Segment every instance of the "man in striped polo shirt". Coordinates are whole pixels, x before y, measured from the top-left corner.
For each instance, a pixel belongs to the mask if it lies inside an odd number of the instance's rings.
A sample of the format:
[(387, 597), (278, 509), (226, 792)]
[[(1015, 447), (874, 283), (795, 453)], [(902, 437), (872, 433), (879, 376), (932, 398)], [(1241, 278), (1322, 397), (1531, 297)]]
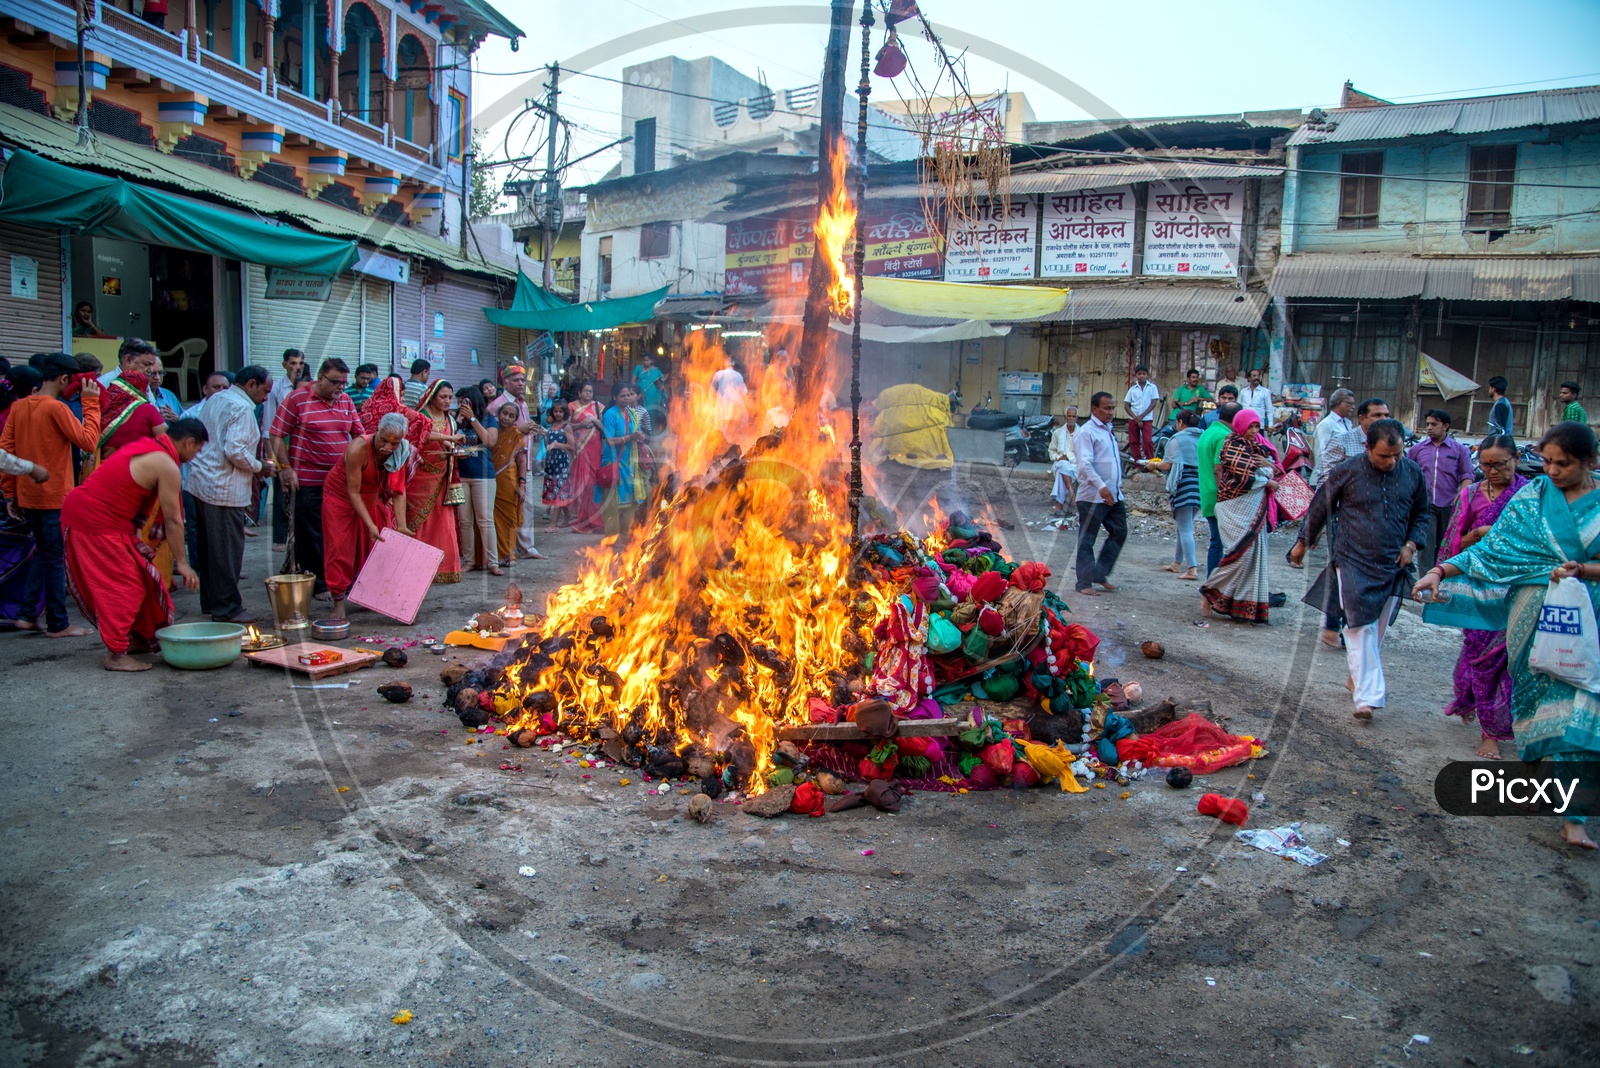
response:
[(323, 559), (322, 511), (323, 485), (329, 470), (342, 463), (344, 450), (353, 437), (364, 432), (354, 405), (344, 391), (350, 374), (348, 366), (341, 358), (325, 358), (311, 387), (292, 391), (280, 404), (269, 431), (273, 452), (281, 472), (282, 485), (291, 493), (293, 551), (284, 566), (314, 573), (316, 577), (315, 594), (319, 600), (328, 600)]

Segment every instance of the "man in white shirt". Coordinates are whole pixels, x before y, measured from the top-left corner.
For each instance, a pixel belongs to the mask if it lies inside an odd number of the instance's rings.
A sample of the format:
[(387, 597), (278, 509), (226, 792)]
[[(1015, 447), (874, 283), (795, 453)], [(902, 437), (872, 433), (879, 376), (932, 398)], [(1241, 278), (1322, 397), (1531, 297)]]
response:
[(1263, 431), (1269, 430), (1274, 426), (1273, 415), (1273, 404), (1271, 391), (1262, 385), (1262, 370), (1252, 368), (1248, 373), (1248, 384), (1240, 393), (1240, 403), (1244, 408), (1255, 410), (1261, 417)]
[[(1115, 412), (1115, 402), (1111, 393), (1096, 392), (1091, 399), (1091, 418), (1078, 432), (1074, 440), (1079, 480), (1076, 497), (1079, 520), (1079, 532), (1076, 554), (1076, 591), (1082, 595), (1099, 596), (1094, 584), (1109, 592), (1117, 590), (1108, 579), (1127, 536), (1126, 508), (1123, 501), (1120, 450), (1111, 427)], [(1102, 525), (1107, 532), (1107, 541), (1096, 557), (1095, 544)]]
[[(282, 357), (283, 377), (273, 382), (266, 399), (262, 403), (260, 427), (266, 429), (271, 427), (279, 407), (290, 392), (300, 384), (305, 372), (306, 358), (302, 350), (286, 349)], [(272, 550), (276, 555), (285, 552), (288, 532), (287, 495), (281, 485), (273, 483)], [(262, 433), (262, 458), (270, 458), (270, 447)]]
[(1072, 482), (1077, 476), (1073, 438), (1077, 429), (1077, 406), (1069, 406), (1065, 415), (1056, 417), (1049, 445), (1049, 456), (1054, 476), (1054, 486), (1050, 496), (1056, 501), (1055, 514), (1065, 515), (1067, 503), (1073, 494)]
[(1320, 485), (1327, 472), (1328, 445), (1336, 437), (1355, 429), (1356, 425), (1351, 419), (1355, 403), (1353, 392), (1345, 387), (1334, 391), (1330, 398), (1330, 409), (1327, 415), (1318, 421), (1313, 434), (1313, 452), (1315, 463), (1312, 480), (1312, 486)]
[(188, 492), (195, 504), (197, 534), (196, 567), (200, 580), (200, 607), (215, 620), (246, 624), (256, 620), (245, 613), (238, 585), (244, 556), (245, 523), (252, 501), (254, 477), (260, 471), (270, 476), (274, 470), (273, 460), (258, 460), (260, 432), (254, 409), (268, 397), (272, 379), (266, 368), (250, 365), (237, 372), (232, 386), (207, 398), (198, 415), (210, 437), (190, 465)]
[(1155, 459), (1153, 436), (1156, 408), (1161, 398), (1159, 387), (1149, 380), (1148, 366), (1140, 365), (1135, 368), (1135, 382), (1129, 388), (1125, 397), (1124, 406), (1127, 417), (1128, 449), (1133, 460)]

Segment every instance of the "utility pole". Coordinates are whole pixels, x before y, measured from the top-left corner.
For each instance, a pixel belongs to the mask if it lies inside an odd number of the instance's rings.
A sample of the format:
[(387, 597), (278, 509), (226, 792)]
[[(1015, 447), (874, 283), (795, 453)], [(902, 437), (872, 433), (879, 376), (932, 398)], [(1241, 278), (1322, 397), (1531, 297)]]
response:
[(556, 140), (559, 130), (558, 105), (560, 64), (551, 64), (547, 106), (548, 138), (544, 187), (545, 210), (543, 217), (543, 262), (542, 283), (547, 292), (553, 288), (553, 251), (562, 223), (561, 215), (562, 197), (560, 178), (556, 172)]
[[(836, 188), (834, 161), (840, 149), (845, 82), (844, 72), (854, 10), (853, 0), (831, 0), (830, 31), (820, 96), (820, 135), (818, 169), (818, 210), (832, 199)], [(813, 409), (819, 395), (831, 345), (830, 310), (828, 292), (831, 268), (818, 240), (810, 268), (804, 314), (800, 357), (797, 367), (796, 409), (803, 412)], [(856, 300), (859, 315), (860, 296), (858, 292)]]

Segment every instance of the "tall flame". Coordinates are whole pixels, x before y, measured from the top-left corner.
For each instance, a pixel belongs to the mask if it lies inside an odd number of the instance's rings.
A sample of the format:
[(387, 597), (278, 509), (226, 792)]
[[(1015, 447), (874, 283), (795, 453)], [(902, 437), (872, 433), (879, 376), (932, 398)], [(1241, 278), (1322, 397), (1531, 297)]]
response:
[(749, 393), (741, 404), (718, 396), (711, 382), (726, 360), (715, 342), (692, 340), (682, 369), (688, 389), (671, 401), (671, 434), (661, 441), (663, 487), (647, 505), (652, 511), (626, 541), (609, 537), (589, 553), (578, 577), (547, 600), (543, 649), (529, 644), (507, 669), (505, 691), (522, 699), (526, 711), (509, 717), (514, 726), (532, 725), (553, 701), (565, 726), (580, 736), (607, 726), (643, 745), (732, 764), (744, 788), (760, 791), (781, 723), (806, 721), (811, 696), (832, 697), (859, 666), (870, 628), (886, 612), (885, 594), (853, 580), (844, 470), (831, 436), (799, 416), (780, 428), (794, 408), (793, 367), (783, 360), (750, 368)]
[(832, 157), (832, 195), (821, 205), (815, 226), (816, 239), (826, 258), (830, 272), (829, 292), (830, 308), (835, 315), (848, 320), (854, 313), (855, 301), (853, 270), (848, 258), (853, 252), (857, 212), (846, 191), (849, 154), (848, 142), (840, 137)]

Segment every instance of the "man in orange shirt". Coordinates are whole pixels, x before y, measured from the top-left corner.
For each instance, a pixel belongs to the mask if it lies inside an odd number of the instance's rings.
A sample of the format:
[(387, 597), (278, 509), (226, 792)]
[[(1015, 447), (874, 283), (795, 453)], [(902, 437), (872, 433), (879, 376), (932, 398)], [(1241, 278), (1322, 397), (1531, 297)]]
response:
[[(12, 509), (28, 522), (37, 547), (29, 571), (23, 604), (36, 606), (43, 590), (48, 637), (78, 637), (90, 632), (71, 624), (67, 613), (64, 547), (60, 516), (65, 495), (73, 486), (72, 447), (91, 453), (97, 449), (100, 419), (98, 383), (92, 377), (83, 380), (83, 418), (81, 424), (59, 396), (80, 371), (76, 359), (63, 353), (53, 353), (34, 366), (45, 379), (39, 392), (13, 404), (0, 438), (0, 449), (30, 461), (49, 472), (47, 481), (19, 480), (15, 475), (0, 474), (0, 486)], [(37, 629), (37, 620), (18, 620), (19, 629)]]

